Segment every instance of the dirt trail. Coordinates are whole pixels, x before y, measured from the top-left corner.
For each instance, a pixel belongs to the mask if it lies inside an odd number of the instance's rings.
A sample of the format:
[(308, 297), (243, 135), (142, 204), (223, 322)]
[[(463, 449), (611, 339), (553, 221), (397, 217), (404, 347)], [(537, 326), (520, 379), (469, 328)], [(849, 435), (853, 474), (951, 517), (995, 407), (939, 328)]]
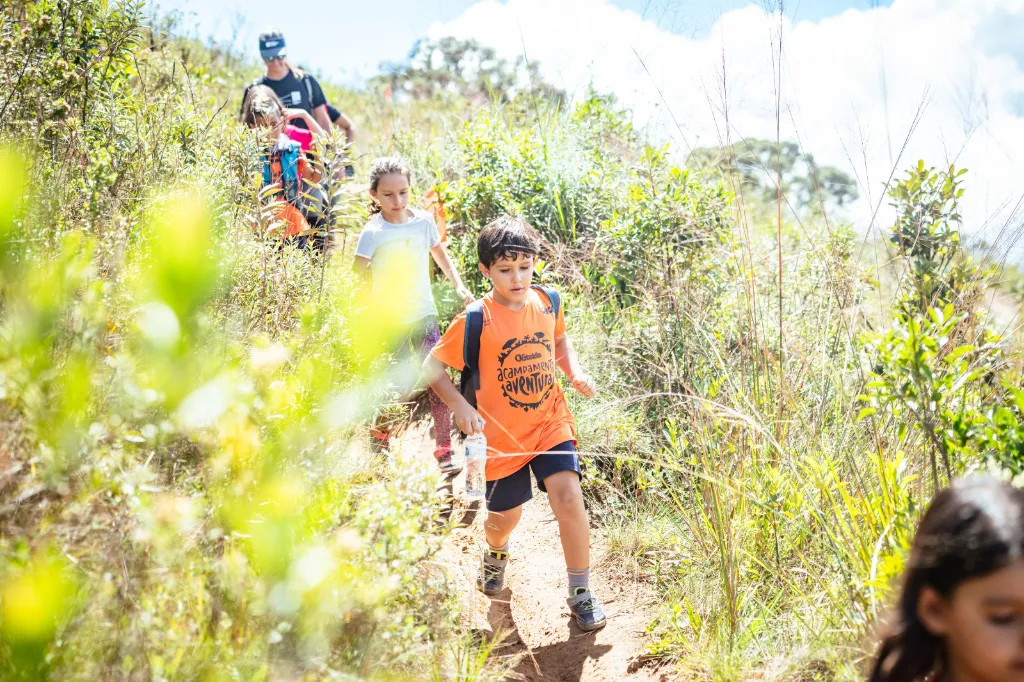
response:
[[(557, 524), (545, 495), (535, 490), (534, 499), (525, 506), (522, 520), (512, 538), (510, 548), (512, 556), (506, 576), (506, 590), (496, 597), (490, 599), (474, 588), (483, 543), (482, 516), (466, 509), (461, 499), (462, 474), (454, 480), (455, 506), (452, 514), (467, 526), (453, 531), (440, 558), (456, 585), (465, 586), (460, 590), (466, 628), (489, 640), (501, 631), (507, 635), (494, 654), (517, 662), (514, 675), (508, 678), (536, 682), (609, 682), (623, 680), (639, 682), (665, 679), (655, 669), (636, 664), (645, 644), (645, 631), (652, 618), (648, 605), (653, 601), (650, 586), (612, 576), (601, 568), (602, 536), (598, 528), (592, 530), (592, 584), (609, 619), (606, 627), (595, 633), (583, 633), (576, 626), (565, 603), (566, 579)], [(420, 453), (430, 460), (433, 446), (426, 423), (420, 421), (398, 438), (396, 443), (405, 453)]]

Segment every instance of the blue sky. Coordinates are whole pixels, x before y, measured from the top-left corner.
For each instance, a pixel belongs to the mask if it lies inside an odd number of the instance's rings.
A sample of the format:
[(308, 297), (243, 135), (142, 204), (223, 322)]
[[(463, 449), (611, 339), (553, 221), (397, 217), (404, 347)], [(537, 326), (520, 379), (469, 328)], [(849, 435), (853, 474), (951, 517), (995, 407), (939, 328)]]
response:
[[(177, 0), (156, 5), (159, 12), (180, 11), (185, 28), (202, 38), (212, 36), (226, 42), (234, 36), (238, 44), (255, 53), (255, 36), (265, 28), (274, 25), (286, 34), (294, 61), (343, 81), (356, 82), (375, 71), (380, 62), (403, 60), (416, 39), (425, 35), (432, 24), (452, 21), (480, 0), (390, 0), (386, 3), (373, 2), (310, 0), (293, 4), (276, 0)], [(702, 37), (723, 13), (752, 4), (762, 5), (750, 0), (612, 0), (612, 4), (655, 22), (661, 29), (689, 37)], [(848, 9), (866, 9), (874, 5), (889, 5), (892, 0), (789, 0), (785, 5), (787, 14), (796, 21), (815, 20), (837, 15)], [(299, 7), (302, 11), (288, 11), (291, 6)], [(551, 0), (553, 6), (561, 0)]]

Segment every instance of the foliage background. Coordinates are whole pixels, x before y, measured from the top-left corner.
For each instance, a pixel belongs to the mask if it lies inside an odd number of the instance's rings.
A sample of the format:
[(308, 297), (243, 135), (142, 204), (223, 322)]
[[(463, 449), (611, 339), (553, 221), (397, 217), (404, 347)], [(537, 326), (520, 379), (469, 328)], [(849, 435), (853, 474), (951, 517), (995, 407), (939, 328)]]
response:
[[(430, 563), (446, 533), (433, 474), (410, 459), (372, 459), (360, 445), (367, 420), (410, 376), (410, 368), (379, 359), (395, 325), (361, 314), (347, 260), (366, 210), (354, 184), (335, 187), (334, 252), (325, 258), (277, 246), (253, 176), (258, 145), (234, 120), (238, 94), (259, 68), (222, 48), (175, 37), (174, 18), (146, 23), (141, 3), (17, 0), (0, 10), (0, 136), (0, 401), (0, 670), (11, 679), (484, 679), (501, 677), (503, 664), (458, 630), (454, 587)], [(867, 244), (831, 214), (851, 196), (848, 180), (793, 146), (753, 140), (688, 158), (647, 138), (612, 98), (593, 92), (574, 105), (524, 63), (507, 64), (476, 44), (420, 44), (407, 65), (391, 65), (364, 92), (328, 87), (329, 96), (362, 126), (356, 166), (383, 152), (404, 153), (415, 167), (417, 197), (436, 186), (449, 210), (452, 252), (478, 294), (474, 235), (493, 216), (509, 211), (526, 217), (550, 242), (538, 277), (565, 292), (571, 334), (602, 389), (598, 401), (575, 402), (591, 512), (609, 538), (611, 561), (668, 595), (652, 628), (650, 653), (686, 679), (859, 679), (873, 630), (882, 620), (916, 520), (938, 485), (979, 468), (1018, 474), (1024, 459), (1020, 337), (986, 312), (1000, 273), (960, 248), (957, 204), (971, 176), (917, 164), (889, 190), (898, 218), (889, 244)], [(785, 153), (783, 214), (771, 178), (772, 149)], [(458, 305), (447, 284), (437, 283), (437, 298), (446, 319)]]

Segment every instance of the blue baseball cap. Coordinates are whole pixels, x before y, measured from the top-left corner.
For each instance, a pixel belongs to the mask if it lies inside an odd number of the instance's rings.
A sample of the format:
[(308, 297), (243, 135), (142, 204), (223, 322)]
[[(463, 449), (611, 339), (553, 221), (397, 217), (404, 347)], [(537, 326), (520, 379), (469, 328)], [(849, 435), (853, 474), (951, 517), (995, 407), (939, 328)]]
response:
[(287, 55), (285, 38), (279, 36), (259, 40), (259, 51), (264, 61), (269, 61), (275, 58), (284, 57)]

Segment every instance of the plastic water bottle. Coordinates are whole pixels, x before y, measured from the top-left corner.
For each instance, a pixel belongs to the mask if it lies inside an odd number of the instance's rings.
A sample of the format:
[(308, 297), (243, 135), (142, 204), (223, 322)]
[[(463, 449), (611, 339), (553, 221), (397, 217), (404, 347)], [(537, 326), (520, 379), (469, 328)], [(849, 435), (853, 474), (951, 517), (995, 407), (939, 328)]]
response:
[(465, 439), (465, 466), (466, 470), (465, 491), (465, 497), (470, 500), (483, 500), (485, 496), (486, 482), (485, 474), (487, 451), (487, 442), (483, 434), (474, 434)]

